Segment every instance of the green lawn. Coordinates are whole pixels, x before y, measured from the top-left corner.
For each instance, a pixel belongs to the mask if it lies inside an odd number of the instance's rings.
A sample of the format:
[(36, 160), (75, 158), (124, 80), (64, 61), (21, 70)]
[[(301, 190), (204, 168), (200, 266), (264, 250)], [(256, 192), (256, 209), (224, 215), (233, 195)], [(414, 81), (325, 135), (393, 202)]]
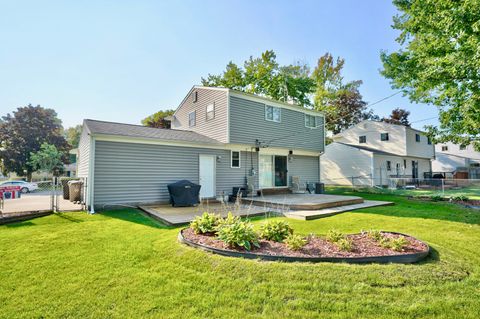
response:
[(263, 262), (216, 256), (177, 243), (178, 228), (167, 228), (132, 210), (111, 211), (91, 216), (84, 213), (59, 214), (15, 224), (0, 226), (0, 318), (139, 318), (321, 318), (477, 318), (480, 311), (480, 212), (461, 208), (447, 203), (424, 203), (387, 195), (364, 194), (365, 198), (395, 201), (396, 206), (373, 208), (308, 222), (288, 220), (297, 232), (325, 234), (331, 227), (346, 232), (357, 232), (363, 229), (381, 229), (408, 233), (430, 244), (433, 250), (430, 259), (416, 265), (355, 265), (322, 263), (314, 264)]

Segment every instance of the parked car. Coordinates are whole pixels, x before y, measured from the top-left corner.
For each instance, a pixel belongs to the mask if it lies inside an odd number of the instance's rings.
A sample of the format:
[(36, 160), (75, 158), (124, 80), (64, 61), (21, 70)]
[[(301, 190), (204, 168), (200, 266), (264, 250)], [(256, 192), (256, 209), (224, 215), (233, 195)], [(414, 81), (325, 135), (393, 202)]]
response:
[(24, 193), (28, 193), (34, 191), (38, 189), (38, 185), (37, 183), (33, 183), (22, 181), (6, 181), (0, 183), (0, 187), (11, 186), (20, 186), (21, 188), (21, 192)]

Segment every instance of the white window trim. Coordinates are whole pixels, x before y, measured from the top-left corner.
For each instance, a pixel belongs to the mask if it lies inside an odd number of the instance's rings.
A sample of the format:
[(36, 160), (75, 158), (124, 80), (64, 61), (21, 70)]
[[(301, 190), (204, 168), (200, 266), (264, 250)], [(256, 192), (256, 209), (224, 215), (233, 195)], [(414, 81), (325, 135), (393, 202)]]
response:
[[(382, 132), (384, 133), (380, 133), (380, 138), (381, 142), (386, 142), (390, 141), (389, 137), (390, 137), (388, 132)], [(386, 134), (386, 139), (384, 139), (386, 140), (382, 139), (382, 136), (385, 134)]]
[[(265, 120), (270, 122), (281, 123), (282, 117), (282, 108), (270, 105), (265, 104), (264, 112), (264, 116)], [(274, 120), (272, 116), (272, 118), (273, 119), (268, 119), (267, 116), (267, 108), (270, 107), (272, 108), (272, 114), (273, 116), (273, 109), (278, 109), (280, 114), (279, 119), (278, 121)]]
[[(205, 117), (206, 121), (209, 121), (215, 119), (215, 103), (212, 103), (208, 104), (205, 108), (206, 114), (205, 112)], [(213, 107), (213, 112), (212, 110), (213, 116), (212, 118), (208, 118), (208, 107), (211, 106)]]
[[(231, 168), (241, 168), (241, 152), (239, 151), (231, 150), (230, 163), (231, 161)], [(239, 160), (239, 166), (237, 167), (238, 166), (233, 166), (233, 152), (238, 152), (239, 156), (238, 162)]]
[[(318, 119), (317, 116), (312, 115), (308, 114), (304, 114), (304, 124), (306, 128), (312, 129), (316, 129), (318, 128), (317, 119)], [(307, 117), (313, 117), (315, 120), (315, 126), (311, 127), (312, 126), (307, 126)]]
[[(195, 127), (196, 125), (196, 110), (193, 111), (188, 113), (188, 117), (189, 127)], [(193, 114), (194, 114), (194, 125), (190, 125), (190, 115)]]

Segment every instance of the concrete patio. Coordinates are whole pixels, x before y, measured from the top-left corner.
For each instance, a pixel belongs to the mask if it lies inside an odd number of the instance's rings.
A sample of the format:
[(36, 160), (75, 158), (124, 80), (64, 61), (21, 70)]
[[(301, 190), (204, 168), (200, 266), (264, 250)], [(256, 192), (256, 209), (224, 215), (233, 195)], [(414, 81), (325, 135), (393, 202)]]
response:
[(391, 202), (377, 201), (365, 201), (362, 197), (318, 194), (283, 194), (246, 198), (242, 199), (242, 204), (227, 203), (229, 204), (215, 203), (203, 204), (193, 207), (173, 207), (167, 204), (163, 205), (139, 206), (140, 209), (150, 216), (168, 225), (174, 226), (188, 223), (196, 217), (206, 211), (215, 213), (225, 217), (229, 211), (236, 216), (246, 217), (250, 217), (262, 215), (282, 215), (289, 218), (308, 220), (326, 217), (345, 212), (364, 208), (380, 206), (393, 205)]

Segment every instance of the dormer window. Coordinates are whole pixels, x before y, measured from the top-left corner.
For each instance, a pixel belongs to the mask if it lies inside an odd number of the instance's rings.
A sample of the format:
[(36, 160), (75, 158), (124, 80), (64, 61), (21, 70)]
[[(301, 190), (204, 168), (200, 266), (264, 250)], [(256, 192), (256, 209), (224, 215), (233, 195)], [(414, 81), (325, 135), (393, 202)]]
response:
[(192, 111), (194, 112), (190, 112), (188, 116), (189, 116), (189, 127), (194, 127), (196, 124), (196, 111)]
[(206, 119), (207, 121), (213, 119), (214, 119), (215, 115), (215, 109), (214, 104), (208, 104), (206, 108)]
[(267, 105), (265, 105), (265, 120), (275, 122), (281, 122), (281, 109), (278, 107), (271, 106)]
[(415, 134), (415, 138), (416, 142), (420, 142), (420, 134)]
[(381, 141), (389, 141), (389, 133), (381, 133)]
[(360, 144), (368, 142), (367, 141), (366, 136), (359, 136), (359, 142)]
[(305, 114), (305, 126), (308, 128), (315, 128), (317, 127), (316, 122), (316, 117), (311, 115)]

